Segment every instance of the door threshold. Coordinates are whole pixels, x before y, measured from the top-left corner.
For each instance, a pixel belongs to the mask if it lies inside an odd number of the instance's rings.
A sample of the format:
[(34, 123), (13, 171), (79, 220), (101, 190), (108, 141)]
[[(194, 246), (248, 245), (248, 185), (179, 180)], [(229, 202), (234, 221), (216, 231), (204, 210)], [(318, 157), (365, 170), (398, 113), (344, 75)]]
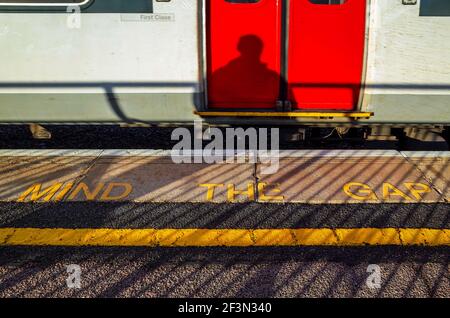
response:
[(340, 118), (363, 119), (369, 119), (374, 116), (374, 112), (358, 112), (350, 111), (352, 112), (325, 111), (327, 112), (319, 111), (292, 111), (288, 112), (246, 111), (195, 111), (194, 114), (203, 117), (272, 117), (295, 118)]

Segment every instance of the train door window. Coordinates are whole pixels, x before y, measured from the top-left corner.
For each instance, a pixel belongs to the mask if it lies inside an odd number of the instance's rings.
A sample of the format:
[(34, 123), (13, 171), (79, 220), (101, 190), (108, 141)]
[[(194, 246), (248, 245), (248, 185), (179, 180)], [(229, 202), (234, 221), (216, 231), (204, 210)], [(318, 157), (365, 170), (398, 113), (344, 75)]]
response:
[(226, 2), (239, 4), (242, 3), (248, 4), (255, 3), (259, 2), (261, 0), (226, 0)]
[(343, 4), (348, 0), (310, 0), (310, 2), (314, 4), (331, 5), (336, 5)]

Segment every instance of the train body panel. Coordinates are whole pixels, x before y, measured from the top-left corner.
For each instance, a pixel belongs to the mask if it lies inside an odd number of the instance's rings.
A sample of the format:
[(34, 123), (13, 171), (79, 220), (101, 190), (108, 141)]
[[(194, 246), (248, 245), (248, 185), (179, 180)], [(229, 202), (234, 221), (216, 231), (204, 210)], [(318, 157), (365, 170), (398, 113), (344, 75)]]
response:
[[(102, 13), (83, 13), (78, 17), (73, 13), (58, 12), (0, 13), (0, 40), (4, 48), (0, 53), (0, 102), (1, 106), (0, 121), (40, 121), (109, 122), (137, 120), (141, 118), (154, 121), (183, 119), (193, 117), (192, 110), (201, 99), (197, 98), (201, 91), (199, 24), (197, 1), (191, 0), (181, 7), (177, 2), (154, 2), (148, 10), (128, 12), (126, 5), (120, 8), (122, 13), (116, 13), (113, 5), (105, 7)], [(121, 2), (133, 4), (135, 0)], [(110, 0), (101, 0), (105, 3)]]
[(417, 5), (403, 5), (401, 1), (383, 0), (371, 1), (369, 36), (367, 59), (367, 73), (364, 105), (365, 109), (375, 113), (371, 121), (402, 123), (441, 123), (448, 124), (450, 120), (450, 1), (439, 1), (420, 0)]
[[(312, 107), (321, 110), (372, 112), (373, 116), (358, 119), (326, 115), (313, 117), (279, 117), (197, 116), (195, 111), (208, 111), (208, 71), (212, 75), (208, 58), (207, 2), (212, 0), (146, 1), (152, 5), (144, 10), (131, 5), (145, 0), (116, 0), (109, 3), (122, 4), (115, 10), (107, 11), (107, 0), (95, 0), (97, 10), (81, 9), (80, 29), (68, 24), (77, 22), (73, 13), (29, 10), (25, 8), (11, 10), (0, 0), (0, 41), (5, 49), (0, 51), (0, 123), (120, 123), (124, 122), (171, 123), (189, 123), (201, 117), (210, 123), (231, 124), (265, 124), (308, 125), (329, 124), (370, 125), (374, 124), (411, 125), (450, 125), (450, 3), (446, 0), (420, 0), (414, 5), (403, 5), (402, 1), (382, 0), (347, 0), (367, 4), (366, 36), (365, 51), (362, 58), (365, 65), (361, 80), (363, 86), (358, 104), (353, 95), (354, 107)], [(293, 39), (295, 28), (287, 29), (280, 20), (280, 39), (273, 39), (280, 48), (280, 60), (269, 62), (282, 81), (289, 78), (289, 60), (305, 54), (306, 47), (301, 47), (301, 53), (289, 52), (289, 39)], [(320, 54), (325, 66), (343, 54), (336, 46), (327, 54)], [(325, 70), (339, 74), (336, 70), (324, 66), (315, 75), (325, 83), (329, 77)], [(267, 111), (287, 111), (286, 104), (282, 107), (249, 107)], [(332, 5), (336, 14), (344, 14), (345, 4)], [(289, 19), (288, 10), (275, 13), (277, 17)], [(311, 111), (294, 104), (293, 111)], [(278, 0), (263, 0), (280, 4), (290, 2)], [(311, 38), (311, 34), (301, 34), (298, 39)], [(347, 84), (343, 78), (342, 83), (331, 83), (337, 86)], [(324, 4), (317, 4), (318, 8), (326, 10)], [(358, 65), (357, 54), (351, 60)], [(317, 34), (326, 34), (325, 28)], [(232, 49), (238, 53), (235, 42)], [(299, 83), (307, 86), (314, 83)], [(286, 102), (291, 95), (287, 92)], [(355, 49), (347, 48), (353, 54)], [(230, 19), (229, 23), (239, 23)], [(220, 108), (211, 106), (209, 110)]]

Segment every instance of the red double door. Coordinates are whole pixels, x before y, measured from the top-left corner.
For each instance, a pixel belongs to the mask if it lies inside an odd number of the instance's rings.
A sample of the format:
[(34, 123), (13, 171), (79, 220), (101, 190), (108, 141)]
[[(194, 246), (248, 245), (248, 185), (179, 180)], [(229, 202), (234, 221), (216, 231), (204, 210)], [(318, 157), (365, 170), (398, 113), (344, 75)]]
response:
[[(209, 107), (216, 109), (274, 109), (282, 106), (295, 110), (353, 110), (357, 106), (360, 92), (363, 67), (365, 40), (366, 0), (327, 1), (319, 0), (208, 0), (207, 5), (207, 48), (208, 70), (208, 91)], [(324, 4), (329, 2), (339, 4)]]

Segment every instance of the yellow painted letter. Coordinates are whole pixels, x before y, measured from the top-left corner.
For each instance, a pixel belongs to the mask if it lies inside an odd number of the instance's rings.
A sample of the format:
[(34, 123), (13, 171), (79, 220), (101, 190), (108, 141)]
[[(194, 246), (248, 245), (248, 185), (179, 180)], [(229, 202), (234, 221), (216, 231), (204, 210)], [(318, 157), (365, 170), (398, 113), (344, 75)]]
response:
[(411, 201), (412, 199), (407, 195), (393, 185), (389, 183), (384, 183), (383, 186), (383, 199), (385, 200), (389, 200), (392, 198), (391, 197), (395, 196), (403, 198), (404, 200)]
[(228, 201), (231, 202), (235, 202), (235, 197), (239, 195), (247, 195), (250, 201), (254, 201), (255, 199), (255, 194), (254, 183), (249, 183), (247, 186), (247, 190), (236, 190), (234, 184), (229, 184), (228, 187)]
[(412, 195), (413, 196), (419, 201), (423, 199), (423, 196), (421, 195), (431, 192), (431, 188), (427, 185), (420, 183), (405, 183), (405, 187), (409, 190)]
[(207, 189), (207, 196), (206, 200), (209, 202), (214, 200), (215, 194), (215, 189), (219, 187), (223, 187), (225, 185), (223, 184), (201, 184), (198, 186), (202, 187), (206, 187)]
[(44, 203), (45, 202), (49, 202), (53, 197), (60, 189), (63, 185), (63, 183), (57, 183), (41, 191), (42, 184), (36, 184), (27, 189), (18, 199), (17, 201), (20, 202), (24, 202), (29, 195), (31, 195), (30, 201), (34, 201), (32, 202), (38, 201), (43, 198)]
[[(110, 183), (105, 190), (102, 195), (100, 199), (102, 201), (116, 201), (124, 199), (129, 196), (132, 191), (132, 185), (128, 183)], [(119, 187), (123, 188), (123, 193), (119, 195), (113, 196), (110, 195), (112, 191), (116, 188), (121, 188)]]
[(95, 200), (98, 195), (103, 188), (105, 184), (103, 183), (99, 183), (95, 188), (93, 192), (91, 192), (88, 186), (84, 183), (80, 183), (69, 196), (69, 200), (73, 200), (76, 198), (80, 191), (83, 191), (85, 197), (87, 201), (91, 201)]
[(266, 193), (268, 187), (270, 191), (277, 193), (281, 193), (281, 189), (279, 189), (279, 185), (270, 185), (266, 183), (259, 183), (258, 185), (258, 189), (259, 195), (258, 197), (260, 201), (267, 202), (283, 202), (284, 200), (284, 196), (269, 195), (267, 194)]
[[(353, 182), (354, 183), (349, 183), (345, 185), (343, 189), (346, 194), (350, 197), (356, 200), (365, 201), (374, 201), (378, 200), (378, 199), (374, 191), (367, 185), (366, 184)], [(357, 188), (355, 192), (352, 188)]]

